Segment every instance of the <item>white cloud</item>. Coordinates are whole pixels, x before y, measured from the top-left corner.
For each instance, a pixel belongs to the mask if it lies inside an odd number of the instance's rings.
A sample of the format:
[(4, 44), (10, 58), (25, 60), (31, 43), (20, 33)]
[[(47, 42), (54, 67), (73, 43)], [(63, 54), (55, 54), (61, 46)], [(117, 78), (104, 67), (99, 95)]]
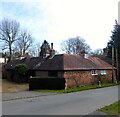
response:
[[(3, 9), (0, 9), (4, 14), (4, 17), (8, 16), (9, 18), (13, 18), (17, 20), (21, 23), (21, 26), (27, 28), (33, 35), (36, 39), (44, 41), (43, 40), (45, 39), (49, 41), (49, 42), (53, 42), (55, 46), (60, 51), (59, 47), (61, 42), (61, 40), (66, 39), (70, 37), (80, 36), (84, 38), (93, 49), (105, 47), (111, 33), (112, 27), (113, 29), (114, 20), (117, 19), (117, 14), (118, 16), (117, 9), (118, 11), (117, 4), (118, 0), (66, 0), (37, 0), (29, 2), (27, 2), (27, 0), (22, 3), (21, 2), (21, 1), (16, 4), (18, 5), (16, 5), (13, 0), (13, 5), (12, 10), (6, 9), (6, 7), (3, 7)], [(20, 4), (22, 6), (19, 8)], [(1, 17), (1, 12), (0, 15)]]

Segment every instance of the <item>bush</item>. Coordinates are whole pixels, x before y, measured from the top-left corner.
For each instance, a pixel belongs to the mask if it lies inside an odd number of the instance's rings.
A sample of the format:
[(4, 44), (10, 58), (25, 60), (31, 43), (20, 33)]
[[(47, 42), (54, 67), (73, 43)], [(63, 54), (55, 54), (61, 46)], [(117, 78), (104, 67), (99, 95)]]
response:
[(14, 82), (20, 83), (24, 83), (28, 82), (28, 75), (27, 71), (28, 73), (28, 68), (26, 64), (19, 64), (15, 66), (15, 71), (13, 79)]
[(26, 64), (19, 64), (15, 66), (15, 73), (16, 73), (23, 76), (27, 74), (28, 68)]
[(42, 89), (56, 90), (65, 89), (65, 79), (63, 78), (30, 78), (29, 81), (29, 90)]

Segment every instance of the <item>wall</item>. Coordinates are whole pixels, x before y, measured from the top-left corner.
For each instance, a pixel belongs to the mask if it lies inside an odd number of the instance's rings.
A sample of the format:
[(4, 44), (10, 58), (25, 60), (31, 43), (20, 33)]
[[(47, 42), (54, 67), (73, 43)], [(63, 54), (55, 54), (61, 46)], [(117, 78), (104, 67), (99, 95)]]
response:
[(6, 70), (6, 76), (7, 80), (13, 81), (13, 78), (14, 74), (13, 70)]
[(35, 74), (35, 76), (48, 76), (48, 71), (36, 71)]
[[(48, 76), (48, 71), (35, 71), (35, 76)], [(57, 76), (59, 78), (63, 78), (64, 76), (64, 72), (60, 71), (58, 71)]]
[(112, 82), (112, 70), (106, 70), (106, 73), (108, 74), (104, 75), (100, 75), (100, 74), (101, 70), (98, 70), (98, 73), (99, 75), (91, 75), (91, 70), (87, 70), (89, 71), (68, 71), (64, 72), (64, 78), (66, 79), (67, 87), (70, 87), (84, 85), (91, 85), (98, 84), (99, 79), (102, 83), (108, 82)]

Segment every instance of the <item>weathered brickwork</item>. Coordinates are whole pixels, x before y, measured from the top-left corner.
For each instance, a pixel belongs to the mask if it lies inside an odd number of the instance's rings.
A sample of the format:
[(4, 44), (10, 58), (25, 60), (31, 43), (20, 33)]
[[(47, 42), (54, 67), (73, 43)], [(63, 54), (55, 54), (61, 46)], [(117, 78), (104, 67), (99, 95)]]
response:
[[(91, 70), (87, 71), (68, 71), (64, 72), (64, 78), (66, 79), (67, 87), (79, 86), (86, 85), (93, 85), (98, 83), (98, 81), (101, 81), (102, 83), (107, 82), (112, 82), (112, 70), (106, 70), (106, 75), (101, 75), (100, 72), (101, 74), (101, 70), (98, 71), (98, 75), (91, 75)], [(115, 75), (114, 73), (114, 77), (115, 79)]]

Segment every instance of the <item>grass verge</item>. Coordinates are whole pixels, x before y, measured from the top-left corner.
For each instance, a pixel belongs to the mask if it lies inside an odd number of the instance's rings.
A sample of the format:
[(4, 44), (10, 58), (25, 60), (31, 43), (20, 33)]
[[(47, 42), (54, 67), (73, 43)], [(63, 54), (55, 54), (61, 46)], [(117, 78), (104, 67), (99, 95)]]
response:
[(110, 105), (104, 107), (98, 110), (101, 111), (110, 115), (120, 115), (120, 101), (119, 101), (117, 102), (116, 102)]
[(101, 87), (97, 85), (87, 86), (82, 86), (66, 89), (68, 90), (35, 90), (41, 92), (46, 92), (59, 93), (68, 93), (80, 91), (92, 89), (102, 88), (112, 86), (118, 85), (114, 83), (105, 83), (107, 84), (102, 84)]

